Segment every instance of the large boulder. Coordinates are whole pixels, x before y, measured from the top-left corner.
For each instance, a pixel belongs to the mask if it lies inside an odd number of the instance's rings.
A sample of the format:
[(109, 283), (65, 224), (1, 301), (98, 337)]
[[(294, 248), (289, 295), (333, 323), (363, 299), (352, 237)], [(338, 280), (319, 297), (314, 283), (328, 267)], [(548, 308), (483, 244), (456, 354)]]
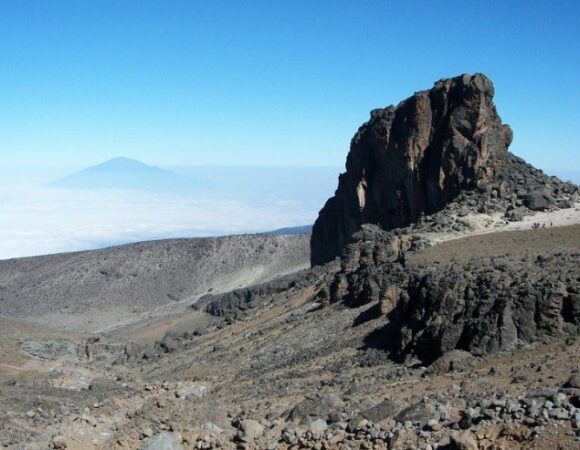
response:
[(364, 223), (374, 223), (386, 229), (403, 227), (415, 221), (424, 213), (430, 214), (440, 210), (464, 190), (485, 186), (499, 171), (507, 159), (507, 149), (512, 139), (511, 129), (502, 123), (493, 103), (494, 89), (492, 82), (482, 74), (466, 75), (438, 81), (432, 89), (419, 92), (397, 105), (371, 111), (370, 121), (361, 126), (353, 138), (346, 163), (346, 173), (340, 175), (336, 195), (327, 201), (314, 225), (311, 241), (311, 264), (316, 265), (327, 263), (339, 255), (352, 234)]

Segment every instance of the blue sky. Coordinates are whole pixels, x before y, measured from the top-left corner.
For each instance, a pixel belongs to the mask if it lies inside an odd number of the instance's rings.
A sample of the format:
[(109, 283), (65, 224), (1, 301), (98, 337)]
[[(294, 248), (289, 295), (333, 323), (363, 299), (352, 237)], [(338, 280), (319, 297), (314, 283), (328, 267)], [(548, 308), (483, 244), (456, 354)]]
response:
[(417, 90), (429, 88), (436, 79), (466, 72), (485, 72), (496, 85), (496, 103), (503, 120), (515, 129), (514, 152), (548, 171), (580, 171), (578, 144), (580, 137), (580, 2), (576, 1), (307, 1), (100, 1), (68, 0), (21, 1), (1, 0), (0, 7), (0, 161), (3, 166), (84, 166), (122, 155), (162, 166), (191, 165), (343, 165), (351, 137), (371, 109), (400, 101)]

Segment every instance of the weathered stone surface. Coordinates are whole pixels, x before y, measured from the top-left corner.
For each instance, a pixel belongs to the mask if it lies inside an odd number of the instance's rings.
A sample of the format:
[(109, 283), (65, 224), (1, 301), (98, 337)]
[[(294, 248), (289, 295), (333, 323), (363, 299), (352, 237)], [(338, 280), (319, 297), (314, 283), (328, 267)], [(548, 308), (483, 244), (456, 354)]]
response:
[(440, 210), (463, 190), (485, 185), (495, 175), (506, 160), (507, 149), (513, 137), (509, 127), (502, 124), (493, 103), (494, 89), (490, 80), (481, 74), (467, 75), (438, 81), (431, 90), (419, 92), (398, 105), (372, 111), (370, 120), (361, 127), (352, 140), (345, 173), (341, 175), (335, 196), (326, 203), (314, 225), (311, 244), (311, 260), (313, 265), (325, 263), (339, 255), (352, 234), (364, 223), (375, 223), (386, 229), (402, 227), (418, 220), (422, 213), (429, 214)]
[[(351, 258), (367, 249), (369, 242), (360, 240), (353, 244), (360, 247), (359, 253), (349, 246), (343, 256), (343, 269), (335, 275), (342, 285), (340, 298), (332, 298), (332, 302), (340, 302), (353, 307), (375, 302), (377, 314), (386, 315), (389, 321), (385, 326), (371, 333), (367, 341), (369, 346), (387, 349), (393, 358), (400, 360), (412, 354), (427, 364), (435, 363), (427, 374), (441, 374), (451, 370), (463, 370), (469, 366), (471, 357), (515, 350), (518, 346), (547, 338), (574, 335), (580, 331), (580, 317), (577, 306), (577, 294), (580, 290), (577, 268), (580, 264), (580, 253), (576, 251), (475, 258), (460, 264), (452, 263), (442, 266), (412, 266), (405, 263), (404, 253), (396, 259), (376, 261), (369, 259)], [(386, 243), (385, 232), (380, 230), (372, 236), (380, 236)], [(393, 234), (393, 239), (401, 238)]]
[(580, 373), (577, 372), (572, 374), (566, 383), (566, 386), (572, 388), (580, 389)]
[(424, 402), (419, 402), (401, 411), (396, 417), (396, 420), (400, 422), (409, 421), (413, 423), (418, 423), (422, 427), (426, 426), (429, 421), (433, 419), (439, 421), (440, 415), (433, 404)]
[(387, 419), (393, 418), (399, 413), (401, 409), (399, 405), (395, 402), (389, 399), (387, 399), (374, 406), (362, 412), (361, 415), (367, 419), (373, 422), (378, 423)]
[(139, 450), (183, 450), (182, 446), (172, 434), (164, 432), (146, 439), (141, 446)]
[[(564, 313), (571, 292), (578, 290), (577, 268), (580, 263), (580, 252), (570, 252), (539, 258), (530, 256), (514, 260), (509, 257), (475, 260), (465, 265), (453, 265), (440, 269), (426, 269), (408, 270), (400, 268), (392, 270), (386, 276), (392, 280), (395, 272), (405, 280), (404, 270), (409, 276), (404, 282), (405, 290), (397, 306), (390, 314), (392, 326), (384, 337), (400, 356), (411, 353), (428, 362), (454, 349), (466, 350), (475, 355), (482, 355), (515, 349), (519, 343), (531, 343), (546, 337), (560, 337), (569, 332), (577, 333), (580, 322)], [(559, 261), (556, 267), (549, 261)]]
[(478, 450), (478, 445), (476, 440), (472, 433), (468, 432), (458, 432), (452, 435), (450, 444), (448, 447), (449, 450)]
[(553, 202), (551, 200), (545, 193), (541, 192), (534, 192), (529, 194), (524, 197), (524, 205), (529, 209), (533, 211), (544, 211), (548, 209)]
[(264, 301), (276, 294), (287, 294), (298, 288), (302, 287), (315, 283), (321, 275), (318, 270), (310, 270), (308, 271), (302, 271), (280, 277), (272, 281), (245, 288), (236, 289), (226, 293), (215, 295), (209, 294), (204, 296), (191, 306), (192, 308), (207, 311), (211, 316), (224, 317), (229, 320), (236, 320), (251, 315), (252, 311), (264, 306)]
[(454, 371), (461, 371), (466, 369), (474, 363), (475, 359), (471, 353), (463, 350), (453, 350), (441, 356), (430, 365), (426, 373), (430, 375), (442, 375)]
[(346, 163), (346, 172), (340, 175), (337, 190), (321, 210), (314, 226), (311, 239), (311, 265), (324, 264), (341, 255), (351, 236), (365, 224), (375, 224), (386, 230), (408, 227), (424, 231), (460, 231), (470, 227), (464, 219), (471, 214), (500, 212), (508, 221), (519, 221), (532, 212), (572, 207), (578, 197), (578, 187), (545, 174), (507, 151), (512, 139), (511, 129), (502, 123), (493, 103), (494, 87), (483, 74), (461, 76), (437, 82), (431, 90), (419, 92), (398, 105), (372, 111), (370, 120), (361, 126), (353, 138)]
[(252, 443), (257, 439), (261, 437), (264, 432), (264, 427), (258, 422), (252, 419), (247, 419), (240, 422), (239, 437), (243, 442)]

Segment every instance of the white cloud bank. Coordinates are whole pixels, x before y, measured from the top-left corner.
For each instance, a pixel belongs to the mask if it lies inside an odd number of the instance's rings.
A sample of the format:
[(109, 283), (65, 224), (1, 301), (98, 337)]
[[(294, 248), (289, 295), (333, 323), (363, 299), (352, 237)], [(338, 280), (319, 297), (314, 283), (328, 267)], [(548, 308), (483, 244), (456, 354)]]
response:
[(174, 237), (192, 237), (262, 231), (283, 227), (313, 223), (321, 204), (316, 205), (296, 199), (284, 200), (228, 200), (224, 198), (201, 198), (135, 191), (74, 191), (46, 188), (0, 187), (0, 259), (82, 250), (136, 241)]

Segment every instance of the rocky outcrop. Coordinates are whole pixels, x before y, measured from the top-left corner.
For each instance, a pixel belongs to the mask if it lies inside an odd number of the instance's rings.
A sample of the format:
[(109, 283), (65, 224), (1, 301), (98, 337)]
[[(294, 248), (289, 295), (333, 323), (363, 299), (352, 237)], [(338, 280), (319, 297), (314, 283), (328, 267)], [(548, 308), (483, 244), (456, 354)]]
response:
[[(395, 359), (403, 359), (411, 355), (428, 364), (449, 352), (464, 351), (476, 356), (512, 350), (518, 346), (547, 338), (575, 334), (580, 330), (580, 287), (577, 271), (580, 255), (577, 251), (549, 251), (538, 254), (525, 253), (474, 258), (464, 264), (456, 263), (426, 267), (406, 264), (406, 254), (427, 245), (418, 232), (460, 231), (471, 225), (463, 218), (473, 213), (502, 212), (505, 221), (516, 221), (533, 212), (572, 207), (577, 200), (578, 187), (545, 174), (507, 151), (512, 139), (511, 129), (502, 123), (493, 103), (494, 89), (491, 81), (481, 74), (461, 76), (437, 82), (431, 90), (419, 92), (398, 105), (372, 111), (370, 120), (361, 127), (353, 138), (344, 173), (340, 177), (337, 191), (322, 209), (314, 226), (311, 241), (311, 263), (315, 267), (340, 257), (340, 268), (320, 290), (317, 298), (324, 304), (340, 303), (355, 307), (374, 303), (374, 313), (389, 318), (386, 326), (373, 332), (367, 339), (368, 346), (386, 348)], [(443, 369), (456, 364), (442, 360)]]
[(340, 302), (353, 306), (359, 306), (373, 301), (378, 302), (381, 297), (388, 296), (391, 291), (391, 287), (385, 287), (386, 291), (382, 292), (376, 281), (377, 269), (386, 263), (391, 263), (403, 260), (406, 252), (424, 247), (427, 243), (419, 237), (406, 234), (386, 231), (375, 225), (364, 224), (360, 230), (352, 235), (349, 243), (344, 249), (340, 264), (340, 269), (328, 283), (322, 287), (318, 294), (318, 300), (325, 304)]
[(515, 350), (520, 344), (530, 344), (549, 337), (558, 338), (577, 334), (580, 329), (580, 283), (577, 276), (577, 268), (580, 261), (580, 252), (574, 252), (518, 257), (477, 258), (464, 265), (452, 264), (441, 269), (392, 267), (386, 271), (384, 283), (391, 286), (395, 280), (397, 293), (387, 299), (390, 324), (383, 330), (384, 344), (398, 359), (411, 354), (427, 363), (444, 354), (456, 349), (465, 350), (477, 356)]
[(329, 199), (320, 212), (313, 229), (311, 241), (311, 265), (324, 264), (339, 256), (352, 235), (365, 223), (375, 224), (387, 230), (410, 226), (424, 226), (427, 221), (427, 231), (445, 231), (463, 229), (461, 218), (471, 213), (501, 212), (507, 221), (518, 221), (531, 212), (572, 207), (577, 197), (577, 186), (547, 175), (506, 151), (512, 140), (512, 129), (502, 123), (493, 102), (494, 89), (491, 81), (483, 75), (475, 74), (438, 81), (431, 90), (419, 92), (398, 105), (372, 111), (369, 121), (361, 126), (353, 138), (346, 163), (346, 172), (340, 175), (338, 187), (333, 198)]
[(466, 262), (454, 262), (441, 266), (433, 265), (425, 266), (406, 263), (406, 252), (423, 247), (423, 242), (414, 236), (381, 230), (377, 227), (365, 225), (361, 231), (355, 234), (343, 254), (341, 268), (319, 293), (319, 298), (354, 307), (373, 304), (376, 317), (383, 316), (388, 318), (388, 324), (372, 332), (367, 338), (367, 346), (386, 349), (395, 360), (403, 360), (409, 356), (416, 357), (424, 363), (429, 364), (449, 352), (461, 350), (477, 356), (515, 350), (518, 346), (549, 338), (558, 338), (577, 335), (580, 331), (580, 280), (577, 273), (580, 257), (578, 250), (549, 252), (537, 254), (528, 253), (474, 258)]
[(327, 273), (321, 268), (315, 268), (283, 276), (268, 282), (248, 287), (236, 289), (225, 293), (217, 294), (206, 294), (190, 306), (194, 309), (204, 311), (215, 317), (225, 318), (229, 322), (246, 318), (253, 313), (262, 309), (274, 301), (276, 296), (288, 297), (309, 286), (315, 286), (319, 284), (321, 279)]
[(431, 90), (420, 91), (398, 105), (372, 111), (370, 120), (361, 127), (353, 138), (346, 163), (346, 172), (340, 176), (337, 192), (322, 209), (314, 226), (311, 244), (311, 260), (313, 265), (325, 263), (338, 256), (352, 234), (364, 223), (375, 223), (386, 229), (402, 227), (416, 221), (423, 213), (430, 214), (441, 209), (463, 190), (482, 187), (496, 175), (505, 162), (512, 135), (510, 128), (502, 123), (493, 103), (494, 90), (492, 82), (482, 74), (476, 74), (438, 81)]

